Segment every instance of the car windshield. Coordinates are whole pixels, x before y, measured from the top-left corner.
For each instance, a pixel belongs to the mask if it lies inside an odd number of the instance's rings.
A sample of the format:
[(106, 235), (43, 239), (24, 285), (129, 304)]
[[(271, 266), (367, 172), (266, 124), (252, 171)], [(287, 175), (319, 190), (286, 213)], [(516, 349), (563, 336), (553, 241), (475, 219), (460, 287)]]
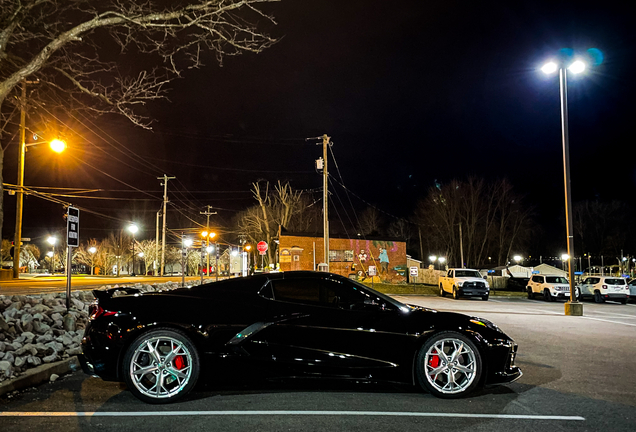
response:
[(615, 278), (609, 279), (605, 279), (605, 283), (611, 285), (625, 285), (626, 283), (624, 279), (620, 278)]
[(568, 280), (566, 278), (557, 276), (549, 276), (547, 277), (546, 278), (546, 282), (549, 283), (557, 283), (568, 284)]
[(455, 272), (455, 276), (458, 277), (469, 277), (482, 278), (481, 274), (477, 271), (469, 270), (456, 270)]

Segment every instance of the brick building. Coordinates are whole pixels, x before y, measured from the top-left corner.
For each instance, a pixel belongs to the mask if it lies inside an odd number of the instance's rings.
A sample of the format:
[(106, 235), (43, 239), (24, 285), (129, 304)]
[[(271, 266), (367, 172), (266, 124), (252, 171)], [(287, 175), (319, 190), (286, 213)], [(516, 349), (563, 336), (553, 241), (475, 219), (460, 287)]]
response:
[[(366, 275), (369, 266), (375, 266), (378, 275), (382, 280), (394, 282), (406, 281), (407, 263), (405, 242), (397, 239), (378, 238), (354, 239), (334, 237), (330, 237), (329, 248), (329, 261), (330, 271), (347, 277), (355, 274), (361, 276)], [(280, 235), (278, 248), (280, 268), (281, 271), (299, 270), (315, 270), (319, 263), (323, 262), (323, 237), (312, 234), (294, 234), (286, 233)], [(381, 248), (386, 249), (389, 260), (388, 273), (382, 273), (379, 257)]]

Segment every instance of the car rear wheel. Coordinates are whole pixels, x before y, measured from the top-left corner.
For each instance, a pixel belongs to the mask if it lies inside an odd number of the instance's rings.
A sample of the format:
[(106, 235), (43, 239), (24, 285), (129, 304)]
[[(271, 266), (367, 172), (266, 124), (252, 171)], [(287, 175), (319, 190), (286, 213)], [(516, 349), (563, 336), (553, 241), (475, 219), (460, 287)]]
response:
[(420, 385), (436, 397), (445, 398), (457, 398), (466, 396), (475, 390), (480, 383), (482, 371), (482, 361), (480, 353), (475, 344), (462, 334), (448, 331), (439, 333), (427, 341), (420, 350), (417, 357), (416, 370), (417, 379)]
[(624, 305), (627, 304), (627, 298), (623, 299), (619, 302), (622, 302), (620, 303)]
[(443, 288), (443, 286), (441, 283), (439, 287), (440, 289), (440, 295), (441, 297), (445, 297), (446, 294)]
[(532, 289), (533, 288), (527, 287), (527, 298), (530, 299), (534, 299), (534, 295)]
[(457, 300), (458, 298), (459, 300), (459, 295), (456, 287), (454, 285), (453, 287), (453, 298)]
[(124, 378), (129, 389), (137, 398), (147, 403), (158, 404), (172, 402), (181, 398), (191, 391), (195, 385), (199, 375), (200, 369), (199, 357), (196, 349), (187, 336), (180, 332), (166, 328), (161, 328), (144, 333), (136, 338), (127, 350), (124, 360)]
[(544, 299), (544, 300), (548, 302), (553, 301), (553, 298), (549, 290), (549, 289), (545, 288), (543, 293)]
[(594, 296), (594, 301), (597, 303), (603, 303), (604, 301), (603, 297), (602, 296), (599, 291), (595, 291)]

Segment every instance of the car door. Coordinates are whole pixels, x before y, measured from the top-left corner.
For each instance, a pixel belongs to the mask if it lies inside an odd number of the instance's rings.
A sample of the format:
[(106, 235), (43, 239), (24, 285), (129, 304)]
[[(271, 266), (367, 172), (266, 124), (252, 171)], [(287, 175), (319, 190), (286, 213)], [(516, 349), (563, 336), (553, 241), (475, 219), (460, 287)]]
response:
[(580, 294), (585, 295), (587, 295), (589, 289), (588, 286), (591, 278), (589, 277), (585, 279), (584, 279), (578, 287), (579, 289)]
[(342, 376), (366, 376), (384, 372), (388, 369), (396, 368), (408, 358), (407, 349), (409, 337), (399, 323), (399, 311), (392, 305), (382, 304), (380, 299), (347, 280), (326, 276), (325, 277), (295, 277), (273, 280), (263, 295), (270, 296), (269, 313), (272, 324), (260, 331), (249, 350), (262, 359), (276, 364), (279, 371), (288, 375), (313, 373)]
[(541, 293), (542, 291), (542, 285), (544, 280), (543, 276), (537, 275), (536, 275), (532, 277), (532, 282), (531, 286), (533, 293)]

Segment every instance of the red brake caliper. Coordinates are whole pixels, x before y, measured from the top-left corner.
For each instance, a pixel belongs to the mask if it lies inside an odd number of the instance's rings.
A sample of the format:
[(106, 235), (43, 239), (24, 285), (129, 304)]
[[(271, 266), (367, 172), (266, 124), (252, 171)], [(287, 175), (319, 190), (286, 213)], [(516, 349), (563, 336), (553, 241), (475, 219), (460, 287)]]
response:
[(429, 361), (428, 363), (432, 368), (436, 368), (439, 366), (440, 362), (439, 356), (437, 355), (433, 355), (429, 357)]
[(184, 356), (177, 356), (174, 360), (174, 365), (177, 370), (181, 370), (182, 369), (186, 366), (186, 362), (184, 358)]

